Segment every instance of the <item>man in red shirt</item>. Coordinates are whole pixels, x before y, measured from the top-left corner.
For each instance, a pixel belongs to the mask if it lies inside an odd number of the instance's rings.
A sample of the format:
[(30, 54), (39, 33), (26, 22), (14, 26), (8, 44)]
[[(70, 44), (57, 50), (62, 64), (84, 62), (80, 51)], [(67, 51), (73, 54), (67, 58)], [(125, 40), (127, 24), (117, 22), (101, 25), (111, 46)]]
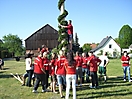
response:
[(126, 81), (126, 70), (128, 73), (128, 81), (131, 82), (132, 81), (130, 75), (130, 58), (127, 54), (127, 51), (124, 51), (124, 54), (121, 58), (121, 62), (123, 67), (124, 77), (124, 81)]
[(50, 62), (47, 57), (47, 52), (44, 52), (43, 55), (43, 61), (42, 59), (43, 63), (43, 64), (46, 74), (45, 78), (46, 88), (48, 88), (48, 84), (49, 72), (49, 68), (50, 70), (49, 65)]
[(82, 86), (82, 59), (79, 55), (79, 52), (76, 52), (76, 56), (74, 58), (76, 62), (76, 84), (78, 87), (78, 75), (80, 79), (80, 86)]
[(92, 51), (88, 52), (89, 55), (87, 64), (88, 64), (90, 68), (90, 73), (92, 82), (92, 86), (89, 87), (91, 88), (98, 88), (99, 87), (98, 82), (98, 75), (97, 77), (98, 66), (100, 65), (101, 61), (101, 60), (94, 55)]
[(56, 63), (55, 72), (57, 76), (57, 81), (59, 85), (59, 90), (61, 98), (63, 98), (64, 97), (62, 93), (62, 86), (63, 84), (66, 85), (66, 72), (65, 68), (64, 63), (66, 59), (65, 55), (64, 57), (64, 52), (61, 50), (60, 49), (58, 59)]
[(41, 82), (42, 88), (42, 92), (45, 92), (46, 88), (45, 87), (45, 81), (44, 77), (45, 79), (45, 74), (46, 74), (45, 70), (43, 66), (42, 59), (42, 53), (39, 53), (38, 57), (34, 60), (34, 72), (35, 76), (37, 79), (35, 83), (34, 88), (32, 92), (35, 93), (36, 93), (39, 86), (40, 81)]
[(73, 30), (72, 21), (70, 19), (68, 22), (68, 26), (62, 26), (61, 24), (61, 27), (69, 29), (67, 30), (68, 34), (68, 42), (70, 45), (70, 50), (72, 50), (72, 46), (73, 34)]
[(87, 59), (86, 53), (82, 53), (82, 83), (84, 83), (84, 76), (86, 76), (86, 80), (88, 84), (89, 80), (89, 74), (88, 76), (89, 72), (87, 64), (88, 60)]

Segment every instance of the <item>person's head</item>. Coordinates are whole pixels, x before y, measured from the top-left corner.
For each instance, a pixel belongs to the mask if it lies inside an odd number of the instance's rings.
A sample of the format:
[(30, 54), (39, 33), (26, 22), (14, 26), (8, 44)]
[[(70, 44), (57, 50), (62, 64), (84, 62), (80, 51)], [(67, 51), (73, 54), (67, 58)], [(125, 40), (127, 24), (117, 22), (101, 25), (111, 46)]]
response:
[(93, 51), (89, 51), (88, 54), (90, 56), (94, 55), (93, 54)]
[(40, 52), (37, 54), (39, 55), (37, 56), (42, 58), (43, 54), (42, 56), (42, 52)]
[(46, 45), (42, 45), (42, 48), (46, 48)]
[(64, 56), (64, 52), (61, 50), (60, 49), (59, 54), (60, 56)]
[(79, 56), (79, 52), (77, 50), (76, 55), (77, 56)]
[(56, 53), (51, 53), (52, 59), (55, 59), (56, 57)]
[(47, 56), (47, 52), (44, 52), (43, 54), (43, 58), (46, 58)]
[(82, 53), (82, 57), (86, 57), (86, 53)]
[(28, 58), (32, 58), (32, 54), (31, 53), (27, 53), (29, 54), (26, 54), (25, 59)]
[(127, 56), (128, 52), (127, 54), (127, 51), (125, 51), (123, 52), (124, 56)]
[(68, 65), (72, 65), (74, 61), (74, 58), (73, 51), (69, 50), (67, 53), (67, 55)]
[(73, 22), (70, 20), (69, 19), (68, 24), (71, 24)]

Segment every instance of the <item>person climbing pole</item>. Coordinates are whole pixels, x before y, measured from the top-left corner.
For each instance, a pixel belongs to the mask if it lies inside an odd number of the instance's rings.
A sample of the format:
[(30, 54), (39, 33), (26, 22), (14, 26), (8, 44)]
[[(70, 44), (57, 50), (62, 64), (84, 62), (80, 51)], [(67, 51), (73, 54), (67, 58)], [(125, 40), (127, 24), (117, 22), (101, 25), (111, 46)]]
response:
[(59, 25), (62, 26), (60, 27), (67, 28), (68, 36), (68, 44), (70, 44), (70, 48), (69, 46), (70, 50), (72, 50), (72, 46), (73, 36), (73, 29), (72, 20), (69, 20), (68, 22), (68, 26)]

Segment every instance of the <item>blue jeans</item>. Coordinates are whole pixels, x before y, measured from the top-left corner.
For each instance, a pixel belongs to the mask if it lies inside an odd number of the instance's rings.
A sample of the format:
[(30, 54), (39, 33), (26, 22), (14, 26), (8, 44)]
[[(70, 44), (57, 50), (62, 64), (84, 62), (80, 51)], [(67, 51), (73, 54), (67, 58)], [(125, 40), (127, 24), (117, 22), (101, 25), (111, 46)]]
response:
[(124, 78), (125, 80), (126, 78), (126, 71), (128, 74), (128, 80), (131, 80), (130, 75), (130, 66), (123, 66)]
[(84, 77), (86, 74), (86, 81), (89, 82), (89, 70), (86, 68), (82, 68), (82, 76), (83, 74), (82, 79), (82, 83), (84, 83)]

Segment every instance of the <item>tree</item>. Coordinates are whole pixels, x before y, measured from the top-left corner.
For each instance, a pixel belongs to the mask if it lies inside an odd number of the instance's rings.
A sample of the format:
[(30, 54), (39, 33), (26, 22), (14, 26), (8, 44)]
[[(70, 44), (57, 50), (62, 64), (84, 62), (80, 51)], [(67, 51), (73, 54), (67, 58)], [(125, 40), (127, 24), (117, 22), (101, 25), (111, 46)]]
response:
[(8, 49), (9, 52), (13, 54), (15, 54), (15, 56), (19, 56), (22, 55), (24, 49), (22, 45), (22, 40), (16, 35), (8, 34), (10, 35), (7, 35), (3, 36), (3, 40), (2, 38), (3, 43), (3, 47)]
[(116, 38), (114, 39), (117, 44), (119, 44), (120, 40), (119, 42), (119, 38)]
[(82, 47), (83, 51), (84, 52), (88, 52), (92, 49), (90, 45), (92, 44), (85, 43)]
[(131, 41), (132, 37), (132, 28), (128, 25), (124, 25), (119, 32), (119, 38), (118, 36), (119, 40), (119, 43), (121, 48), (128, 48), (132, 43), (132, 39)]
[(79, 41), (77, 34), (76, 32), (75, 34), (75, 39), (73, 43), (73, 51), (75, 52), (79, 50), (79, 47), (80, 45), (78, 41)]

